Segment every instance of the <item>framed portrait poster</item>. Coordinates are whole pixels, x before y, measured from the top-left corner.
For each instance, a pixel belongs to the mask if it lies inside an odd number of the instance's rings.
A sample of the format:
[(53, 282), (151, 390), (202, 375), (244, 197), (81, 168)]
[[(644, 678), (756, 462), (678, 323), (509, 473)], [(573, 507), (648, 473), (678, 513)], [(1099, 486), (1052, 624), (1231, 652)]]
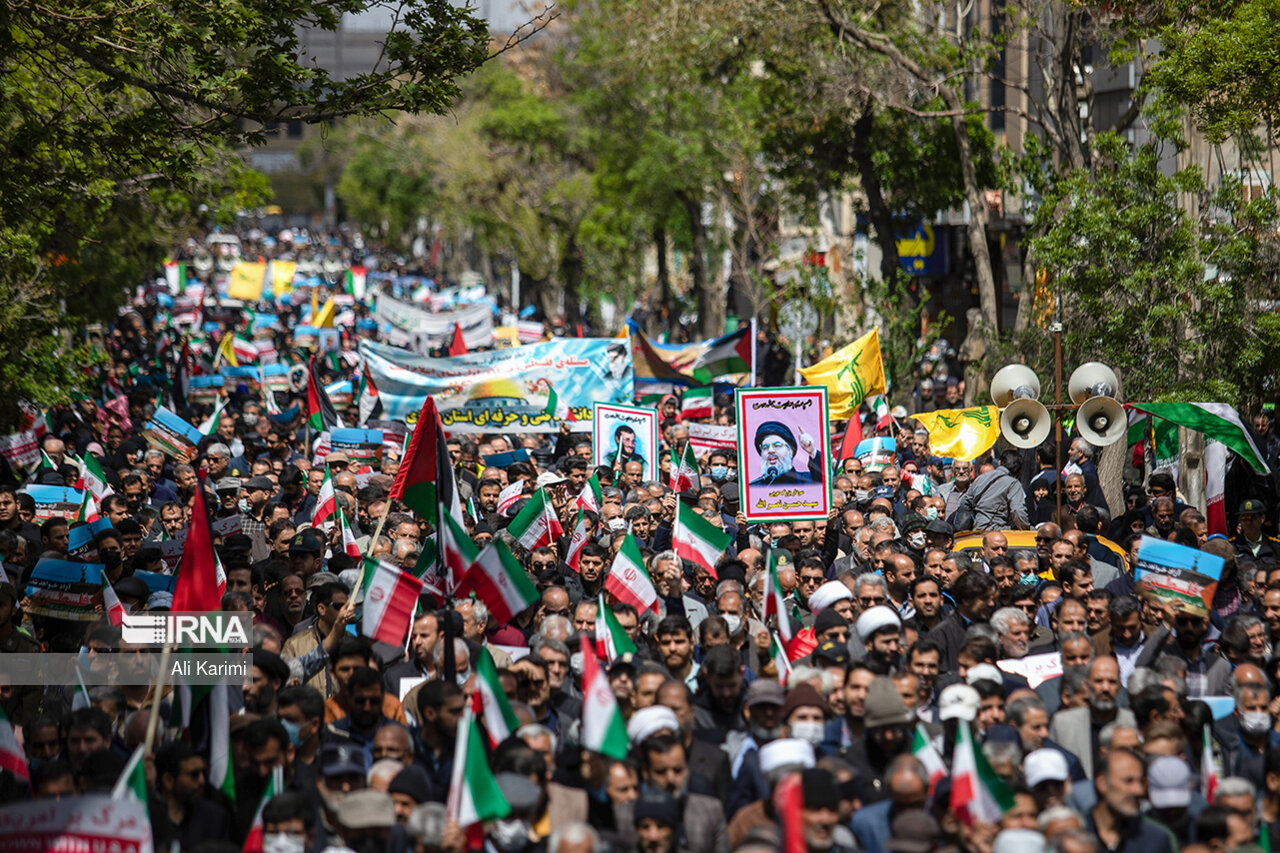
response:
[(817, 520), (827, 517), (831, 507), (831, 475), (829, 467), (828, 408), (827, 388), (823, 386), (738, 389), (735, 394), (741, 508), (749, 522)]
[(642, 480), (649, 481), (657, 478), (658, 430), (658, 418), (656, 409), (614, 404), (594, 403), (592, 420), (594, 464), (622, 470), (626, 463), (637, 460), (643, 465)]

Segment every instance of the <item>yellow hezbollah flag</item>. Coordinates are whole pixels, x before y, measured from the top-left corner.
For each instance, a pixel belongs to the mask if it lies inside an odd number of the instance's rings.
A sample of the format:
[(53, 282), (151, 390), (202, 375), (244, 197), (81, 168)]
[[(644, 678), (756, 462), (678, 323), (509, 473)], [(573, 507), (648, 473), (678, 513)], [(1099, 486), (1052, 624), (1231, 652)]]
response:
[(962, 461), (973, 460), (991, 448), (1000, 434), (1000, 409), (994, 406), (982, 406), (974, 408), (942, 410), (911, 415), (929, 431), (931, 449), (934, 454)]
[(271, 263), (271, 274), (274, 293), (277, 297), (291, 292), (293, 279), (297, 268), (297, 262), (276, 260)]
[(261, 297), (268, 264), (256, 262), (240, 262), (232, 269), (227, 293), (230, 298), (248, 301), (258, 301)]
[(312, 316), (311, 325), (317, 328), (334, 326), (335, 315), (336, 307), (334, 298), (330, 297), (319, 310), (317, 313)]
[(877, 328), (873, 330), (814, 365), (798, 370), (810, 385), (825, 385), (828, 389), (830, 419), (837, 420), (849, 418), (867, 397), (887, 392)]
[[(239, 363), (234, 350), (234, 334), (228, 331), (223, 337), (218, 349), (218, 356), (233, 367), (238, 367)], [(215, 358), (215, 367), (217, 360)]]

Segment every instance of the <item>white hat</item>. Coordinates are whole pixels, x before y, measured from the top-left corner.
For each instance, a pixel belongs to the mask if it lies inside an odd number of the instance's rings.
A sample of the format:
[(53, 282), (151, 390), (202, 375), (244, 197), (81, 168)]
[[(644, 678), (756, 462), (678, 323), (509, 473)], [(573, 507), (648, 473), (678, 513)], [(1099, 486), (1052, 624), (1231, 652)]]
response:
[(1029, 829), (1007, 829), (1000, 832), (995, 838), (992, 853), (1042, 853), (1046, 846), (1045, 837), (1040, 832)]
[(856, 621), (856, 630), (860, 639), (865, 642), (877, 631), (883, 628), (890, 627), (900, 630), (901, 622), (896, 612), (891, 608), (885, 605), (876, 605), (863, 612)]
[(816, 763), (814, 748), (808, 741), (796, 738), (785, 738), (772, 741), (759, 748), (758, 758), (761, 772), (766, 774), (775, 769), (790, 766), (797, 766), (802, 769), (808, 769), (814, 767)]
[(1050, 748), (1040, 748), (1029, 753), (1025, 758), (1023, 764), (1024, 779), (1028, 787), (1034, 788), (1038, 784), (1047, 781), (1065, 782), (1070, 776), (1068, 764), (1066, 758), (1060, 751)]
[(553, 472), (548, 471), (539, 474), (535, 482), (536, 488), (541, 488), (552, 485), (568, 482), (567, 478), (561, 476)]
[(824, 583), (809, 597), (808, 601), (811, 612), (816, 615), (830, 607), (838, 601), (853, 598), (853, 594), (843, 582), (832, 580)]
[(627, 725), (627, 732), (630, 743), (634, 746), (665, 730), (675, 734), (679, 732), (680, 726), (678, 719), (671, 709), (662, 705), (653, 705), (635, 712)]
[(980, 698), (978, 692), (971, 686), (964, 684), (952, 684), (945, 688), (938, 697), (938, 710), (939, 720), (944, 721), (951, 719), (962, 719), (971, 722), (976, 718), (980, 704)]
[(1189, 805), (1192, 797), (1191, 790), (1192, 777), (1188, 762), (1175, 756), (1161, 756), (1154, 759), (1148, 767), (1148, 799), (1154, 808), (1183, 808)]
[(1000, 670), (994, 665), (985, 663), (975, 665), (967, 670), (965, 682), (970, 686), (981, 680), (993, 681), (999, 685), (1003, 685), (1003, 676)]

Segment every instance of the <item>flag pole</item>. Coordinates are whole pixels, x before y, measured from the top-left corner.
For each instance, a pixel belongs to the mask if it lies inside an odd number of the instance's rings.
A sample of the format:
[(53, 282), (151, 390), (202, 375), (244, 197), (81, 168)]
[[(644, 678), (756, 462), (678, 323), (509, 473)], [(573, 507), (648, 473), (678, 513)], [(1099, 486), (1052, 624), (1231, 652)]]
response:
[(163, 648), (160, 661), (159, 681), (153, 685), (153, 692), (151, 714), (148, 724), (144, 745), (144, 753), (151, 753), (156, 736), (160, 714), (159, 707), (168, 668), (169, 661), (172, 651), (172, 646), (167, 644)]

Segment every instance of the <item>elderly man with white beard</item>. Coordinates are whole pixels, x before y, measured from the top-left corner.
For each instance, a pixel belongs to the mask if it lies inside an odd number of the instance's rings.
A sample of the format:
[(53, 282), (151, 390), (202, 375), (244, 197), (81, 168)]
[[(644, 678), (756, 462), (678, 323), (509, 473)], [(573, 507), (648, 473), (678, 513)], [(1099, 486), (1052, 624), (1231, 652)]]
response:
[(1031, 629), (1030, 620), (1022, 609), (1014, 607), (1005, 607), (996, 611), (990, 619), (990, 623), (997, 633), (1000, 650), (1002, 658), (1021, 659), (1028, 653)]

